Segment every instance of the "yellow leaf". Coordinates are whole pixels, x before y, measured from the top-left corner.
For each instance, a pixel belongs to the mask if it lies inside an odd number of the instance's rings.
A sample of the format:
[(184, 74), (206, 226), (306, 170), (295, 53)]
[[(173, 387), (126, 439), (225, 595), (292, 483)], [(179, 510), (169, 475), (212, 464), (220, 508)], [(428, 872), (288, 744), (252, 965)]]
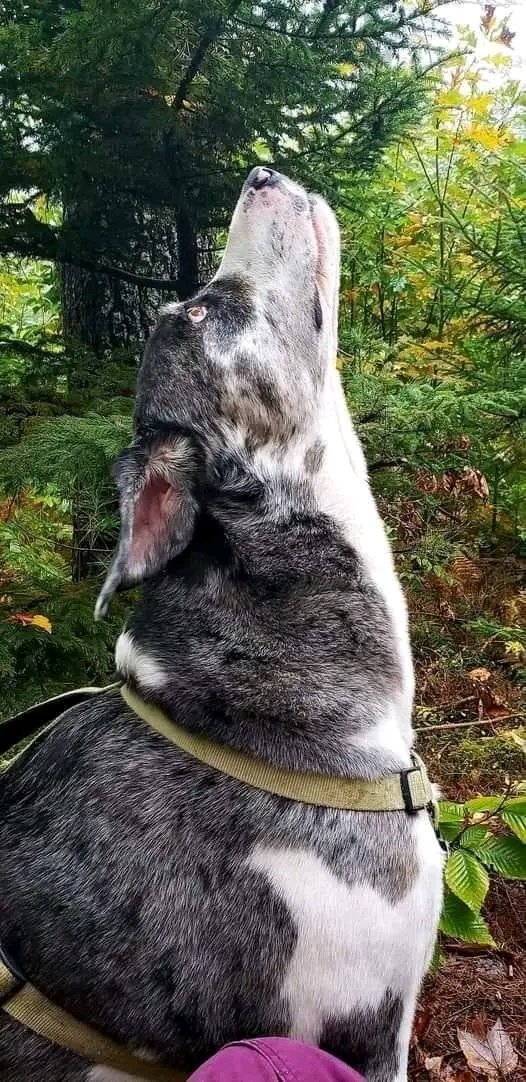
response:
[(52, 630), (52, 624), (48, 618), (40, 614), (33, 614), (21, 612), (18, 612), (7, 618), (9, 622), (17, 623), (23, 626), (35, 626), (51, 634)]
[(475, 115), (484, 116), (490, 107), (494, 102), (494, 95), (487, 93), (479, 94), (470, 98), (469, 102), (469, 106)]
[(37, 627), (45, 631), (50, 634), (52, 633), (52, 625), (50, 620), (46, 616), (39, 614), (34, 614), (27, 622), (33, 626)]
[(494, 129), (487, 128), (480, 124), (474, 124), (465, 130), (465, 139), (476, 142), (481, 146), (489, 150), (495, 150), (501, 148), (508, 140), (508, 135), (504, 132), (499, 132)]
[(445, 91), (442, 91), (437, 94), (436, 103), (440, 106), (458, 106), (463, 104), (464, 100), (462, 93), (456, 88), (453, 87)]
[(492, 62), (492, 63), (495, 68), (502, 68), (511, 66), (511, 58), (507, 54), (499, 53), (487, 58)]
[(521, 642), (515, 640), (505, 641), (505, 653), (515, 661), (520, 662), (526, 660), (526, 650)]
[(354, 74), (357, 69), (355, 64), (351, 63), (341, 63), (338, 65), (338, 69), (341, 75), (345, 77), (348, 77)]

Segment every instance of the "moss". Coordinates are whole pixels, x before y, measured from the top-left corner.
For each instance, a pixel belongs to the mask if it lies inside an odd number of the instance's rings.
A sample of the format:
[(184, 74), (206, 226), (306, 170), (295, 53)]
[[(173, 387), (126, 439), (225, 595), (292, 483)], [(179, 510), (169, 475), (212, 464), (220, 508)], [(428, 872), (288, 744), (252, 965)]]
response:
[(510, 740), (500, 736), (477, 739), (463, 739), (457, 748), (458, 758), (462, 761), (467, 761), (472, 769), (477, 766), (486, 769), (490, 768), (508, 771), (511, 774), (519, 774), (524, 771), (525, 762), (524, 756), (518, 747), (513, 744)]
[(525, 774), (525, 759), (522, 751), (507, 738), (496, 736), (476, 739), (463, 739), (451, 754), (451, 774), (457, 769), (459, 778), (468, 781), (476, 791), (499, 793), (504, 791), (509, 781), (516, 782), (522, 780)]
[(477, 793), (499, 794), (505, 791), (509, 782), (517, 783), (525, 778), (525, 755), (512, 741), (501, 736), (461, 738), (456, 742), (457, 737), (451, 733), (430, 734), (424, 740), (419, 740), (419, 750), (426, 762), (430, 775), (440, 786), (443, 792), (452, 798), (465, 799)]

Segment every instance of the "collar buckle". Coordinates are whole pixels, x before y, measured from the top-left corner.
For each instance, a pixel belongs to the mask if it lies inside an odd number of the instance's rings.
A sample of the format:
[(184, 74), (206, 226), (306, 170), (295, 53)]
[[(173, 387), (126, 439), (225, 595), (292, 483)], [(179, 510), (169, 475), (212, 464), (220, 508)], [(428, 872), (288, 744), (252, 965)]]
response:
[(420, 811), (424, 810), (428, 807), (429, 801), (429, 795), (426, 791), (426, 780), (423, 776), (422, 769), (420, 762), (414, 761), (412, 766), (404, 770), (400, 771), (400, 785), (406, 813), (410, 815), (415, 815)]

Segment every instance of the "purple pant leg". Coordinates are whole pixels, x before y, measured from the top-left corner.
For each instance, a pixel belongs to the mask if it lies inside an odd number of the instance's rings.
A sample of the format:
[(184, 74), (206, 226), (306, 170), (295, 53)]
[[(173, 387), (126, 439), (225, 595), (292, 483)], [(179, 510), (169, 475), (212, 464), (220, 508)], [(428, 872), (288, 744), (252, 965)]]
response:
[(254, 1040), (248, 1040), (227, 1046), (210, 1059), (191, 1076), (190, 1082), (363, 1082), (362, 1076), (327, 1053), (317, 1048), (284, 1038), (261, 1038)]

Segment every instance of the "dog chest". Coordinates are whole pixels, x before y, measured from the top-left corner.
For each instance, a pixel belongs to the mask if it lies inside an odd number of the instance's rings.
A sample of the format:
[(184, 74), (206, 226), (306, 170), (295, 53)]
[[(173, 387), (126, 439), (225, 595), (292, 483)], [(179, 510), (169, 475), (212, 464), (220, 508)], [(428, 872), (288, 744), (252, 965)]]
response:
[(329, 1020), (350, 1017), (356, 1009), (379, 1010), (387, 997), (398, 997), (402, 1003), (413, 995), (432, 951), (441, 898), (441, 855), (426, 815), (415, 826), (418, 869), (409, 888), (395, 899), (367, 881), (367, 869), (362, 879), (349, 883), (310, 849), (257, 846), (248, 861), (250, 867), (265, 876), (289, 910), (296, 928), (296, 945), (287, 967), (281, 991), (288, 1004), (291, 1022), (291, 1035), (299, 1039), (316, 1043)]

